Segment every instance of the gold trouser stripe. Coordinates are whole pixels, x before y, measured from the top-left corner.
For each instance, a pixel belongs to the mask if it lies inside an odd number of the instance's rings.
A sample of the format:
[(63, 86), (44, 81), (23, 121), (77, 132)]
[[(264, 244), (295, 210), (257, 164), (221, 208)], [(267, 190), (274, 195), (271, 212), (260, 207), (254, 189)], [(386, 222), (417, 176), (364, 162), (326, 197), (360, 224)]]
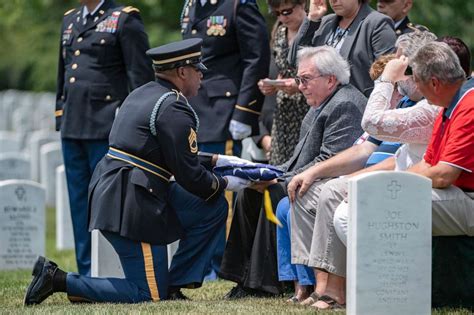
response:
[(255, 114), (260, 115), (260, 112), (249, 109), (245, 107), (239, 106), (241, 105), (236, 105), (235, 107), (240, 110), (249, 112)]
[(142, 242), (141, 244), (143, 253), (145, 270), (146, 276), (147, 281), (151, 296), (153, 301), (157, 301), (160, 300), (159, 292), (156, 279), (154, 270), (153, 257), (150, 244)]
[(223, 154), (229, 155), (233, 155), (233, 140), (227, 140), (225, 144), (225, 153)]
[(55, 113), (55, 117), (62, 116), (63, 114), (63, 110), (56, 110)]
[(160, 64), (165, 64), (171, 62), (179, 61), (194, 57), (200, 56), (201, 54), (201, 52), (194, 52), (196, 53), (192, 53), (176, 57), (157, 61), (158, 60), (153, 60), (153, 64), (162, 65)]

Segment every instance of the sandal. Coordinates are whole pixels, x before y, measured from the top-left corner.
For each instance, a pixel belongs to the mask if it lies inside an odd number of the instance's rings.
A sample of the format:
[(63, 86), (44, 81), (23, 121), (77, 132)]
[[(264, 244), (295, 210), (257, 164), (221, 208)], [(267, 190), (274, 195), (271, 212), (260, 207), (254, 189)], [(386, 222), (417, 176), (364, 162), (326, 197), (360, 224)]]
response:
[(298, 298), (296, 296), (293, 296), (285, 301), (288, 303), (291, 304), (298, 304), (299, 302)]
[[(316, 308), (319, 310), (328, 310), (345, 309), (345, 304), (340, 304), (332, 298), (330, 296), (324, 295), (322, 296), (320, 296), (318, 300), (312, 305), (311, 306)], [(319, 301), (325, 302), (328, 306), (327, 308), (320, 308), (314, 305), (314, 304)]]
[(318, 295), (315, 291), (311, 293), (309, 297), (304, 300), (299, 304), (304, 305), (306, 306), (311, 305), (317, 302), (320, 298), (319, 293)]

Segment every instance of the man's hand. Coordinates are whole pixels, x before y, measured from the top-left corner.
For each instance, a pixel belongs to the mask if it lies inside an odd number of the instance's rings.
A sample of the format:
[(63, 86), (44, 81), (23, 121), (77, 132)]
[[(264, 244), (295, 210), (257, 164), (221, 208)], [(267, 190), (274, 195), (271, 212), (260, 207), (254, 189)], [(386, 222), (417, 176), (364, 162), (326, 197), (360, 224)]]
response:
[(275, 85), (273, 85), (267, 84), (265, 80), (268, 80), (266, 79), (262, 79), (264, 80), (259, 80), (258, 84), (257, 84), (262, 94), (266, 96), (270, 95), (275, 94), (277, 90)]
[(282, 91), (289, 95), (295, 94), (299, 92), (298, 86), (293, 78), (288, 78), (284, 79), (281, 79), (285, 81), (284, 84), (285, 85), (281, 85), (277, 86), (277, 89)]
[(229, 130), (234, 140), (241, 140), (251, 135), (252, 131), (252, 127), (248, 125), (235, 120), (230, 120)]
[(227, 185), (225, 189), (230, 191), (237, 192), (248, 187), (251, 183), (251, 181), (239, 177), (233, 176), (224, 176), (223, 178), (227, 181)]
[(309, 169), (293, 177), (287, 187), (288, 197), (289, 195), (290, 202), (294, 202), (296, 198), (296, 192), (299, 187), (298, 197), (302, 197), (308, 189), (314, 182), (317, 178), (317, 175), (312, 173)]
[(316, 21), (320, 19), (326, 14), (328, 10), (326, 0), (310, 0), (310, 5), (308, 14), (308, 18), (312, 21)]
[(269, 186), (270, 186), (277, 183), (277, 181), (278, 180), (274, 179), (270, 181), (263, 181), (255, 182), (251, 185), (248, 187), (255, 190), (263, 194), (265, 189)]

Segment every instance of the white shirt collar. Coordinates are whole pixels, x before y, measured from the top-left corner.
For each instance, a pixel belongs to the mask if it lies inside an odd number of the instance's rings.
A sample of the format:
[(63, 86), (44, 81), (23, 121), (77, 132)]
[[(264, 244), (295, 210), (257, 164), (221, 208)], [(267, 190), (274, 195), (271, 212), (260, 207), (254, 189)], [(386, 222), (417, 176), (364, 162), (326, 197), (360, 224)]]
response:
[(206, 5), (205, 4), (207, 3), (207, 0), (200, 0), (201, 5), (202, 7)]
[(405, 16), (404, 18), (398, 21), (394, 22), (394, 28), (397, 29), (402, 22), (407, 18)]
[[(103, 4), (104, 4), (105, 0), (101, 0), (99, 3), (92, 12), (89, 13), (92, 15), (94, 15)], [(84, 5), (83, 10), (83, 12), (82, 17), (84, 21), (86, 17), (89, 12), (87, 6)]]

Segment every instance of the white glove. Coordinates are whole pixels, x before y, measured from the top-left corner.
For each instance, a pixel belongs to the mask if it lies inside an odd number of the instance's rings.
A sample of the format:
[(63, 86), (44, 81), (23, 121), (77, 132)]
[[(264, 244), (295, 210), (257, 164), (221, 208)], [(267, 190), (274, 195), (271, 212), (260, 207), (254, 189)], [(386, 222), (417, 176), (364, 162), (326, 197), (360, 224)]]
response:
[(224, 176), (224, 177), (227, 181), (227, 185), (225, 189), (228, 190), (232, 191), (237, 192), (247, 187), (251, 184), (251, 181), (239, 177), (233, 176)]
[(248, 165), (255, 164), (247, 160), (234, 156), (225, 155), (221, 155), (219, 154), (217, 159), (216, 164), (217, 167), (230, 165), (233, 164), (237, 164)]
[(235, 120), (230, 120), (229, 130), (234, 140), (241, 140), (251, 135), (252, 131), (252, 127), (248, 125)]

